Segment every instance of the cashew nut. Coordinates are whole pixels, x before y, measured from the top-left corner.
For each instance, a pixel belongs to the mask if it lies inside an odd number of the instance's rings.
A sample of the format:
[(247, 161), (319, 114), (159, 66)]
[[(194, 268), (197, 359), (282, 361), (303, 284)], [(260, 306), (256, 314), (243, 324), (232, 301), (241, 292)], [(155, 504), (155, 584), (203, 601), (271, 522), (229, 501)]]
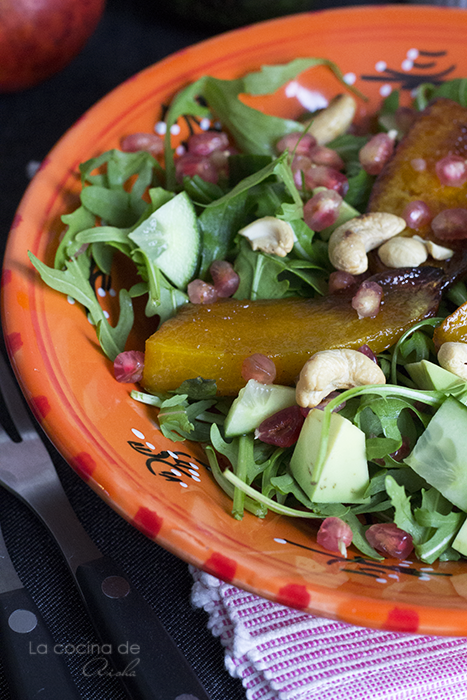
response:
[(441, 367), (455, 374), (464, 380), (467, 380), (467, 343), (461, 342), (444, 342), (441, 346), (438, 352), (437, 358)]
[(294, 245), (294, 233), (291, 225), (287, 222), (272, 216), (267, 216), (258, 219), (240, 230), (238, 233), (248, 239), (253, 250), (260, 250), (266, 253), (274, 254), (280, 257), (286, 256), (292, 249)]
[(327, 108), (322, 111), (311, 121), (311, 125), (307, 132), (315, 137), (319, 145), (325, 145), (341, 134), (345, 133), (352, 122), (356, 112), (356, 101), (351, 95), (345, 94), (337, 96), (331, 100)]
[(428, 256), (427, 248), (421, 241), (411, 237), (403, 237), (397, 236), (390, 239), (378, 248), (378, 254), (383, 264), (390, 268), (409, 267), (415, 267), (421, 264), (427, 260)]
[(432, 241), (424, 239), (416, 235), (413, 238), (423, 243), (427, 250), (430, 256), (434, 259), (440, 261), (449, 259), (454, 254), (453, 250), (443, 246), (437, 244)]
[(359, 351), (348, 349), (336, 349), (317, 352), (307, 361), (301, 371), (296, 390), (296, 400), (299, 406), (311, 408), (317, 406), (324, 398), (337, 389), (344, 389), (369, 384), (382, 384), (386, 382), (385, 376), (379, 366), (368, 357)]
[(355, 275), (361, 274), (367, 270), (368, 264), (367, 252), (378, 247), (387, 240), (397, 235), (407, 226), (404, 219), (395, 215), (384, 212), (374, 212), (359, 216), (346, 222), (334, 230), (330, 236), (328, 250), (330, 261), (335, 268)]

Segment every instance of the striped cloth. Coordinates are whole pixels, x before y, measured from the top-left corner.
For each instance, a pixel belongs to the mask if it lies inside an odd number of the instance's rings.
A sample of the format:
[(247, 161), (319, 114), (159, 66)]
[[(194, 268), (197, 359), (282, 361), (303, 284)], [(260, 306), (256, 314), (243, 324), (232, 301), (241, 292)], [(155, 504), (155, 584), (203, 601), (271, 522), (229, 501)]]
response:
[(192, 600), (195, 607), (202, 608), (209, 614), (208, 625), (214, 635), (219, 637), (225, 649), (225, 665), (231, 675), (242, 680), (248, 700), (467, 700), (467, 639), (408, 635), (358, 627), (322, 618), (285, 607), (236, 588), (190, 566), (194, 581)]

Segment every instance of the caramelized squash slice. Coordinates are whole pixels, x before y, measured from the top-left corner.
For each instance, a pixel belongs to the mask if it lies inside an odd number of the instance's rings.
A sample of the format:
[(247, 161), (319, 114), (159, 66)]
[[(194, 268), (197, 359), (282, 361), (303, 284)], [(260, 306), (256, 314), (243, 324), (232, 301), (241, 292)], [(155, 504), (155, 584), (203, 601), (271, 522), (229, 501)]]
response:
[(440, 326), (435, 329), (433, 338), (437, 351), (444, 342), (462, 342), (467, 343), (467, 302), (466, 302), (455, 310), (455, 311), (444, 319)]
[[(453, 154), (467, 158), (467, 109), (452, 100), (441, 98), (435, 101), (418, 116), (414, 124), (398, 145), (394, 155), (378, 177), (373, 188), (369, 203), (368, 210), (372, 212), (388, 212), (401, 216), (407, 204), (412, 201), (423, 200), (428, 204), (434, 217), (447, 208), (466, 207), (467, 197), (467, 184), (461, 187), (446, 186), (441, 184), (435, 172), (436, 163), (443, 157)], [(436, 241), (428, 224), (416, 232), (420, 236)], [(412, 164), (415, 159), (424, 159), (427, 168), (421, 172), (416, 171)], [(415, 231), (408, 228), (401, 235), (413, 235)]]
[(288, 385), (293, 384), (307, 359), (315, 352), (330, 348), (346, 348), (357, 349), (367, 343), (376, 354), (392, 345), (415, 322), (436, 314), (444, 281), (443, 272), (436, 267), (400, 269), (375, 275), (372, 279), (382, 285), (384, 294), (380, 311), (377, 317), (359, 319), (351, 304), (352, 293), (332, 295), (315, 299), (289, 298), (278, 300), (241, 301), (230, 299), (222, 300), (210, 305), (185, 305), (176, 316), (162, 324), (159, 330), (147, 340), (146, 345), (143, 385), (150, 392), (161, 392), (175, 389), (185, 380), (199, 376), (216, 380), (219, 395), (235, 395), (245, 383), (241, 375), (241, 366), (244, 358), (254, 353), (261, 353), (274, 360), (277, 370), (276, 383)]

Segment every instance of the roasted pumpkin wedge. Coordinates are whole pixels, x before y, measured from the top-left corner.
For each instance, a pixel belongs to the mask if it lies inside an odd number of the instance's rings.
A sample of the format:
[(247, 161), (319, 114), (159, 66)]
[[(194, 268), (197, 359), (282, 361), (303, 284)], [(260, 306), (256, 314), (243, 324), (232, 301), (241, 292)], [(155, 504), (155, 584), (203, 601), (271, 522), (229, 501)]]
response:
[(366, 343), (377, 354), (392, 345), (415, 322), (436, 314), (445, 278), (441, 269), (431, 267), (399, 269), (378, 274), (371, 278), (383, 287), (383, 301), (378, 316), (359, 319), (351, 304), (352, 292), (337, 294), (314, 299), (294, 298), (255, 301), (226, 299), (210, 305), (187, 305), (181, 308), (177, 315), (167, 321), (147, 340), (146, 345), (143, 385), (150, 392), (161, 392), (176, 389), (184, 380), (198, 376), (216, 380), (219, 395), (235, 395), (245, 383), (241, 375), (241, 366), (244, 358), (254, 353), (261, 353), (274, 360), (277, 370), (276, 384), (293, 384), (308, 357), (315, 352), (330, 348), (346, 348), (357, 349)]
[[(393, 156), (376, 180), (369, 202), (368, 210), (372, 212), (383, 211), (402, 216), (405, 208), (412, 201), (421, 200), (427, 203), (433, 216), (448, 208), (466, 207), (467, 199), (467, 184), (460, 187), (449, 186), (441, 184), (435, 170), (436, 162), (448, 155), (457, 155), (467, 158), (467, 109), (456, 102), (445, 98), (440, 98), (435, 101), (420, 114), (406, 135), (400, 142)], [(436, 241), (428, 224), (416, 232), (420, 236)], [(422, 161), (425, 161), (425, 170), (419, 171), (413, 165)], [(415, 231), (408, 228), (401, 235), (413, 235)]]
[(464, 303), (451, 314), (445, 318), (443, 322), (435, 329), (433, 338), (437, 351), (444, 342), (462, 342), (467, 343), (467, 303)]

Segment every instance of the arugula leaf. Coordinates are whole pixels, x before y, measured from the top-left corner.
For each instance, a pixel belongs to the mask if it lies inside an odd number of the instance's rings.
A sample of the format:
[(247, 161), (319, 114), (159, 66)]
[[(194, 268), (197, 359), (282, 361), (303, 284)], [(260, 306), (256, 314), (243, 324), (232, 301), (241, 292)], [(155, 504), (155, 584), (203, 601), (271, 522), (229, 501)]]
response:
[(65, 270), (56, 270), (47, 266), (29, 251), (28, 253), (29, 259), (38, 271), (43, 281), (53, 289), (69, 296), (85, 306), (88, 310), (92, 321), (96, 325), (99, 340), (103, 350), (110, 360), (114, 361), (117, 355), (124, 350), (126, 341), (134, 321), (134, 316), (131, 298), (127, 290), (122, 289), (119, 294), (120, 308), (120, 314), (117, 326), (111, 327), (106, 318), (89, 281), (91, 263), (89, 257), (85, 254), (65, 262)]
[(425, 528), (417, 522), (413, 515), (410, 502), (411, 497), (406, 495), (404, 487), (399, 485), (392, 476), (388, 475), (385, 480), (386, 490), (394, 508), (394, 521), (398, 527), (412, 536), (414, 544), (422, 543), (425, 533)]
[(438, 317), (426, 319), (416, 323), (401, 336), (395, 346), (392, 354), (391, 367), (391, 381), (393, 384), (397, 384), (397, 365), (399, 361), (399, 354), (401, 350), (409, 337), (422, 328), (429, 327), (435, 328), (445, 319)]
[(218, 260), (225, 260), (233, 246), (233, 241), (239, 230), (245, 222), (246, 215), (250, 206), (249, 200), (250, 194), (247, 190), (232, 199), (223, 199), (219, 205), (219, 199), (214, 206), (206, 208), (198, 219), (203, 243), (201, 253), (201, 258), (199, 274), (202, 279), (206, 276), (213, 261)]
[[(205, 450), (214, 478), (217, 483), (228, 496), (233, 500), (235, 491), (235, 486), (227, 479), (226, 479), (219, 466), (216, 453), (211, 445), (206, 445)], [(262, 504), (257, 501), (245, 496), (244, 504), (244, 508), (259, 518), (264, 518), (267, 514), (267, 508)]]
[[(304, 126), (298, 122), (265, 114), (245, 104), (238, 97), (242, 94), (261, 95), (274, 93), (282, 86), (304, 71), (319, 65), (327, 66), (347, 89), (366, 99), (360, 92), (345, 83), (342, 73), (335, 63), (325, 58), (298, 58), (284, 65), (263, 66), (261, 70), (233, 80), (223, 80), (209, 76), (204, 76), (177, 94), (173, 100), (166, 117), (167, 127), (165, 141), (166, 181), (168, 189), (174, 189), (176, 185), (173, 152), (170, 141), (170, 129), (182, 115), (189, 115), (201, 118), (214, 113), (221, 122), (225, 130), (229, 132), (240, 151), (245, 154), (266, 155), (275, 155), (275, 144), (285, 134), (303, 130)], [(209, 107), (199, 100), (201, 95)]]
[(192, 432), (194, 428), (193, 424), (189, 420), (187, 414), (188, 401), (186, 394), (176, 395), (162, 402), (158, 416), (159, 425), (164, 436), (175, 442), (180, 441), (184, 441), (188, 435)]
[[(81, 204), (74, 212), (62, 216), (61, 219), (63, 223), (67, 224), (67, 229), (58, 246), (55, 256), (54, 267), (59, 270), (64, 268), (66, 260), (70, 257), (68, 250), (69, 245), (73, 242), (77, 234), (81, 231), (87, 229), (95, 225), (95, 216)], [(80, 246), (76, 247), (78, 251)]]
[(442, 83), (431, 91), (430, 100), (436, 99), (440, 97), (448, 98), (453, 100), (465, 107), (467, 106), (467, 78), (457, 78)]
[(186, 380), (176, 389), (174, 393), (179, 394), (186, 394), (189, 400), (201, 400), (215, 397), (217, 389), (215, 380), (209, 379), (205, 379), (201, 377), (197, 377), (195, 378)]
[(234, 268), (240, 278), (239, 287), (233, 296), (237, 299), (261, 299), (282, 298), (288, 295), (289, 283), (285, 280), (279, 281), (278, 276), (285, 267), (278, 257), (267, 255), (259, 251), (253, 251), (247, 240), (241, 240), (239, 247), (239, 252), (236, 258)]

